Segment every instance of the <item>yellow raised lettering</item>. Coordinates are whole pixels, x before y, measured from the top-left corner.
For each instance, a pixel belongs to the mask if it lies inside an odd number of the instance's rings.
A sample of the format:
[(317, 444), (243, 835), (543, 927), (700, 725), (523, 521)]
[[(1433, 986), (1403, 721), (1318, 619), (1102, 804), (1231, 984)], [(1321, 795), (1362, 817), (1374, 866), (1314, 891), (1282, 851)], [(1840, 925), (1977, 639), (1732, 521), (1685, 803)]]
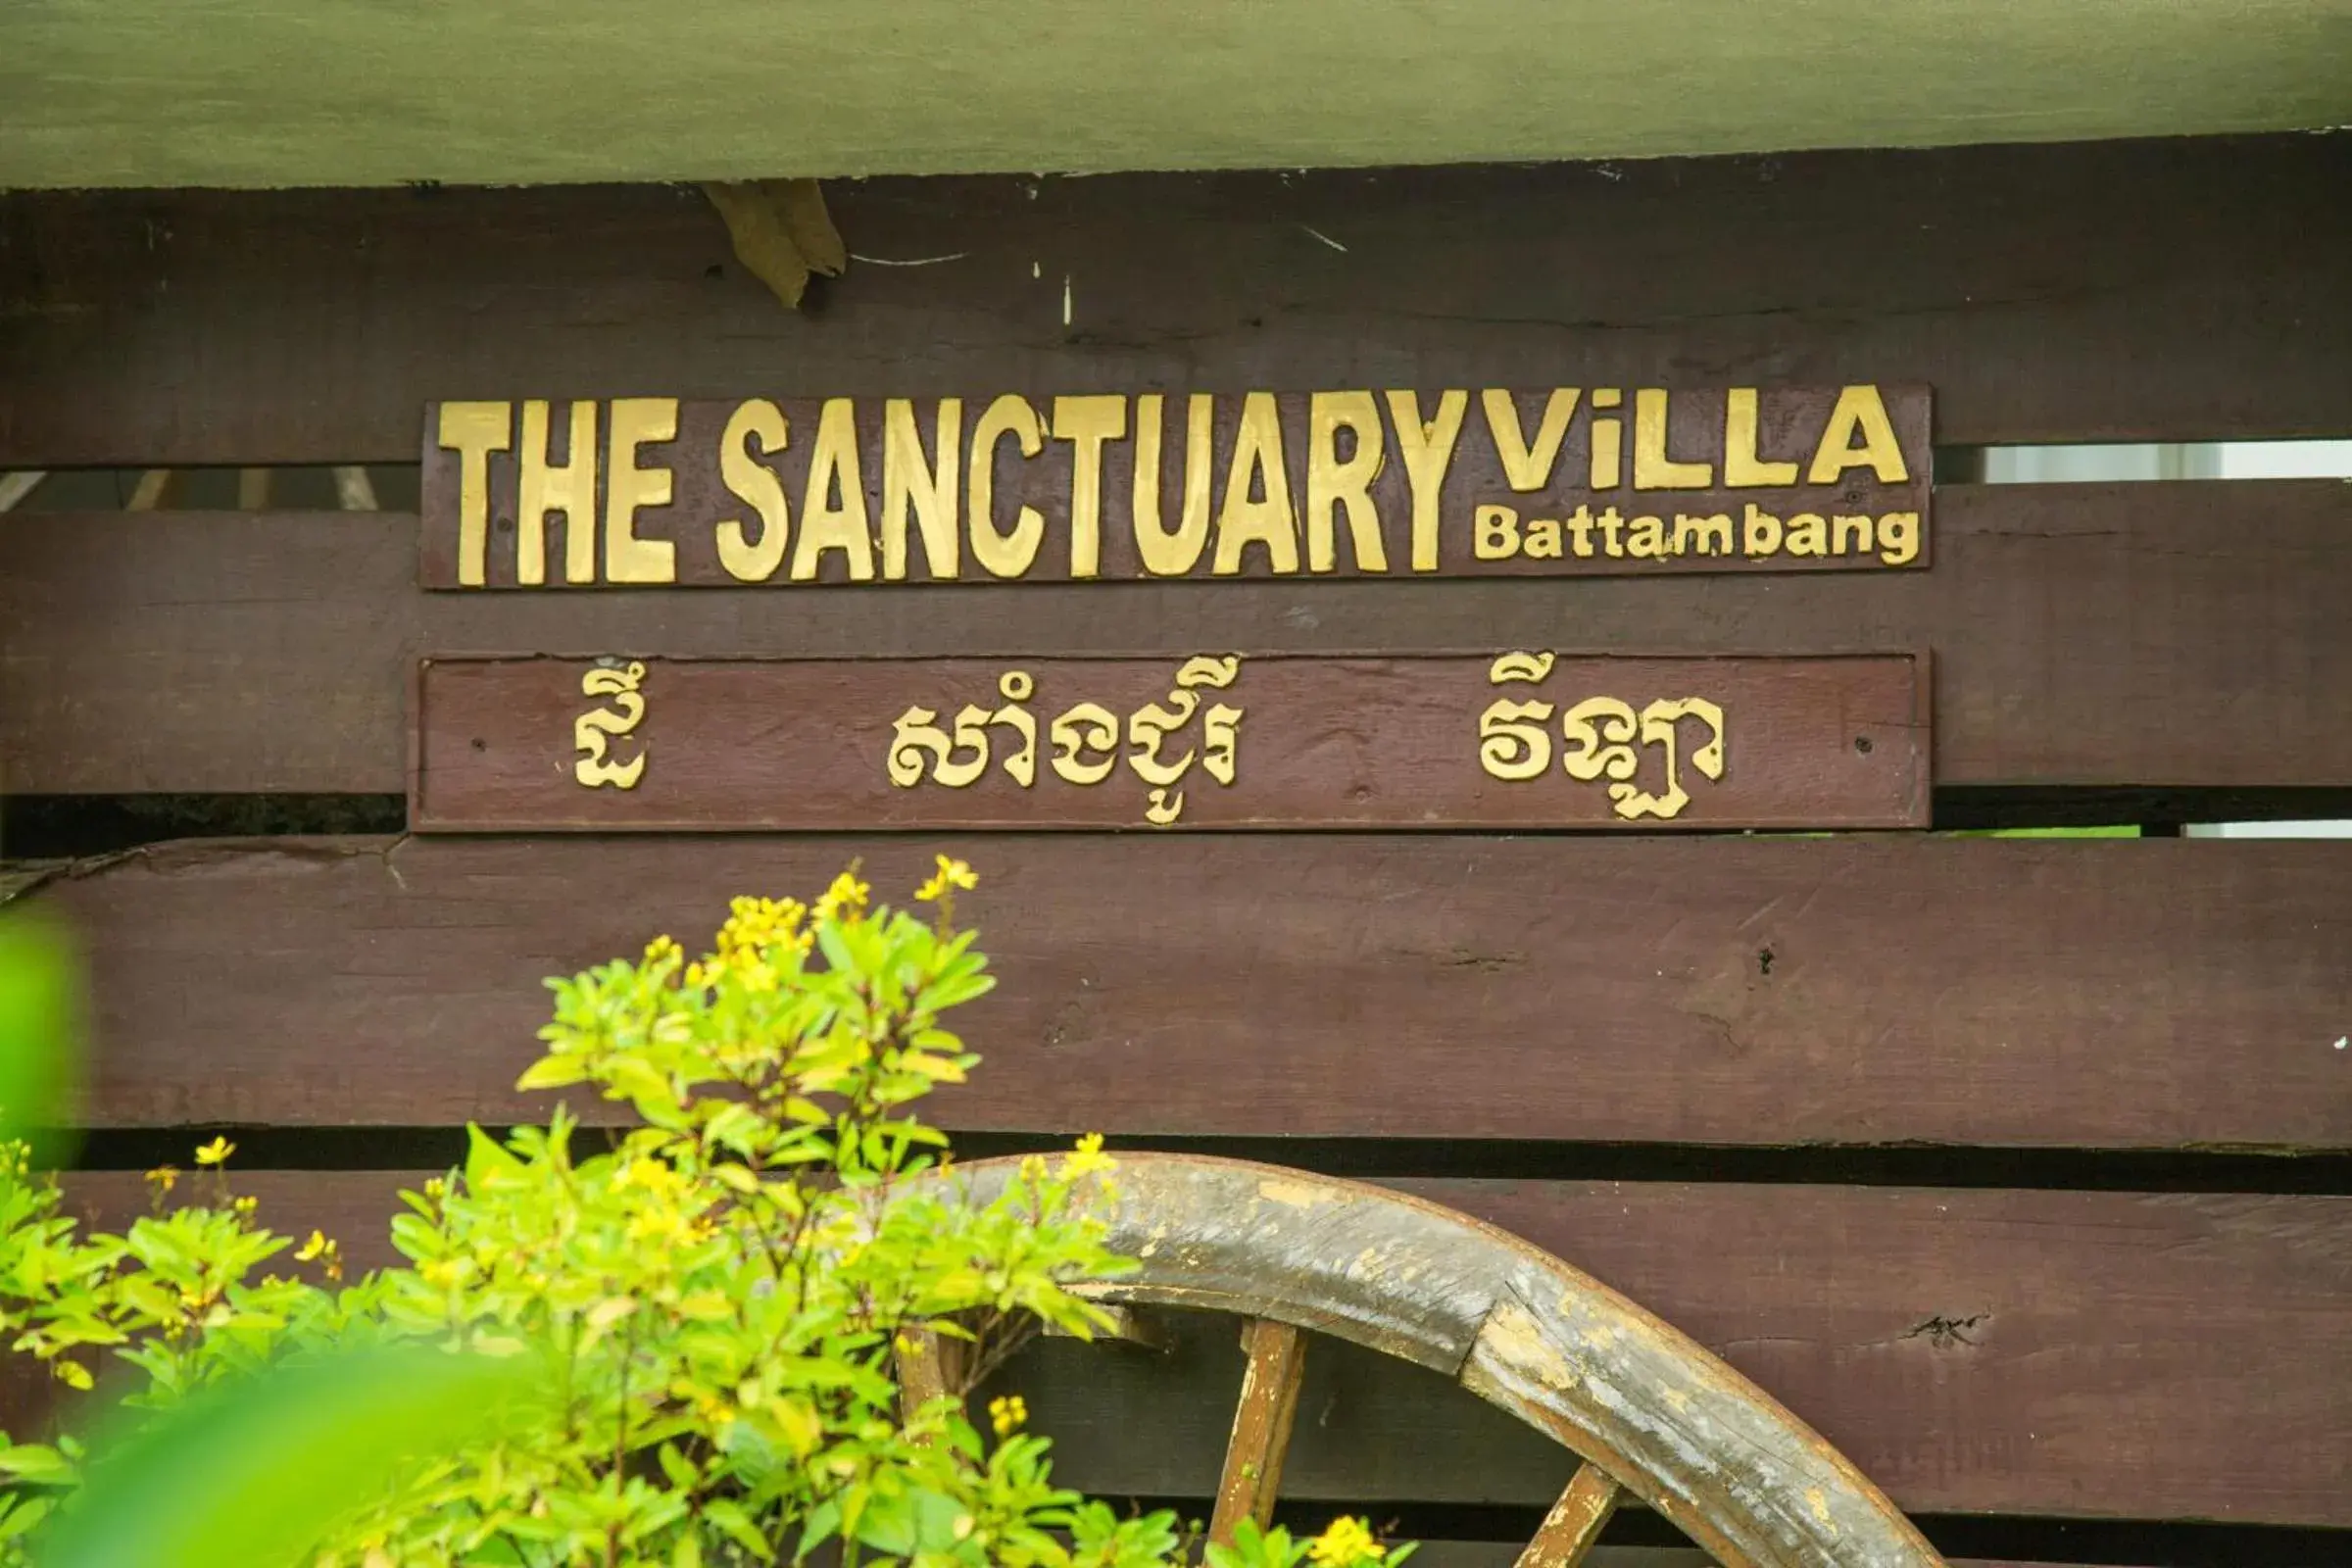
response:
[(911, 400), (886, 399), (883, 425), (881, 547), (884, 577), (898, 581), (907, 576), (909, 513), (921, 533), (929, 575), (935, 579), (955, 579), (960, 575), (960, 538), (957, 514), (962, 416), (960, 398), (940, 398), (935, 411), (934, 461), (926, 463)]
[(1550, 481), (1554, 464), (1581, 396), (1578, 388), (1556, 388), (1549, 394), (1533, 442), (1526, 440), (1515, 399), (1508, 390), (1489, 388), (1481, 394), (1488, 427), (1507, 481), (1514, 491), (1525, 493), (1543, 490)]
[[(1388, 571), (1380, 519), (1369, 490), (1385, 465), (1385, 445), (1377, 404), (1368, 390), (1314, 393), (1309, 408), (1305, 516), (1309, 569), (1320, 573), (1336, 567), (1335, 509), (1345, 507), (1355, 564), (1360, 571)], [(1353, 451), (1344, 463), (1338, 456), (1338, 432), (1346, 427), (1354, 437)]]
[(874, 576), (872, 542), (856, 430), (854, 401), (835, 397), (823, 402), (804, 492), (799, 537), (793, 553), (790, 577), (803, 582), (818, 578), (825, 551), (842, 552), (851, 581), (871, 581)]
[(1733, 553), (1733, 523), (1729, 514), (1677, 514), (1671, 553), (1679, 555), (1695, 552), (1704, 555), (1718, 554), (1728, 556)]
[(1640, 388), (1635, 395), (1634, 464), (1633, 483), (1637, 490), (1665, 489), (1706, 489), (1714, 482), (1711, 464), (1672, 460), (1667, 453), (1670, 408), (1668, 391), (1660, 388)]
[(1850, 385), (1842, 388), (1806, 475), (1810, 484), (1835, 484), (1847, 468), (1869, 466), (1883, 483), (1904, 483), (1909, 477), (1905, 461), (1878, 388), (1874, 385)]
[(1070, 510), (1070, 575), (1074, 578), (1096, 577), (1100, 568), (1102, 448), (1105, 442), (1126, 437), (1128, 409), (1124, 395), (1058, 396), (1054, 403), (1053, 437), (1073, 443), (1073, 463)]
[(674, 398), (614, 399), (610, 405), (607, 496), (605, 523), (605, 573), (607, 582), (650, 584), (675, 582), (675, 545), (669, 540), (638, 538), (633, 529), (637, 512), (647, 506), (666, 506), (672, 498), (672, 473), (667, 466), (639, 467), (636, 455), (643, 446), (676, 439), (678, 403)]
[(1421, 417), (1417, 394), (1408, 390), (1391, 390), (1387, 394), (1398, 453), (1405, 466), (1412, 503), (1410, 557), (1413, 571), (1428, 572), (1439, 569), (1440, 507), (1444, 483), (1467, 409), (1467, 391), (1449, 388), (1441, 394), (1435, 417), (1425, 422)]
[(1272, 571), (1282, 575), (1298, 571), (1298, 531), (1275, 396), (1269, 392), (1252, 392), (1246, 395), (1218, 518), (1213, 575), (1237, 574), (1245, 548), (1253, 542), (1264, 546)]
[(512, 440), (512, 406), (505, 402), (453, 402), (440, 405), (437, 437), (439, 448), (458, 452), (460, 463), (457, 577), (462, 586), (480, 586), (485, 582), (488, 527), (488, 462), (490, 453), (508, 450)]
[(1132, 525), (1140, 559), (1149, 575), (1179, 576), (1193, 569), (1205, 546), (1209, 527), (1214, 399), (1206, 393), (1190, 396), (1182, 508), (1179, 525), (1172, 533), (1161, 526), (1163, 398), (1156, 393), (1138, 396)]
[(526, 400), (522, 405), (517, 455), (516, 580), (523, 585), (540, 585), (546, 582), (546, 535), (550, 512), (563, 514), (565, 532), (565, 581), (575, 584), (594, 583), (596, 573), (597, 406), (592, 400), (573, 401), (569, 407), (565, 463), (554, 464), (550, 451), (551, 405), (545, 400)]
[(1904, 565), (1917, 558), (1920, 546), (1920, 517), (1917, 513), (1905, 511), (1882, 514), (1878, 520), (1878, 541), (1882, 560), (1891, 565)]
[[(1622, 422), (1617, 416), (1595, 416), (1591, 421), (1590, 488), (1596, 490), (1615, 489), (1622, 483)], [(1592, 402), (1595, 408), (1603, 405), (1604, 392), (1594, 392)], [(1615, 391), (1604, 391), (1610, 404), (1619, 400)]]
[(781, 480), (760, 458), (787, 448), (790, 424), (778, 405), (762, 398), (742, 402), (731, 415), (722, 437), (720, 453), (721, 480), (731, 493), (751, 507), (759, 519), (759, 537), (751, 541), (743, 518), (724, 518), (715, 525), (714, 543), (722, 567), (738, 581), (759, 582), (770, 579), (783, 564), (790, 531), (789, 511)]
[(973, 558), (988, 573), (1001, 578), (1019, 577), (1028, 571), (1038, 553), (1044, 533), (1044, 517), (1034, 506), (1020, 506), (1010, 530), (998, 529), (993, 508), (995, 456), (999, 443), (1008, 435), (1016, 440), (1023, 458), (1035, 458), (1042, 449), (1044, 437), (1040, 419), (1034, 408), (1019, 394), (1004, 394), (995, 399), (976, 421), (970, 442), (967, 512)]
[(1519, 553), (1520, 545), (1517, 511), (1509, 507), (1490, 504), (1478, 506), (1474, 513), (1474, 553), (1477, 559), (1486, 561), (1509, 559)]
[(1734, 387), (1728, 393), (1724, 469), (1724, 485), (1734, 488), (1789, 486), (1796, 482), (1799, 469), (1796, 462), (1765, 461), (1758, 456), (1759, 420), (1759, 392), (1754, 387)]

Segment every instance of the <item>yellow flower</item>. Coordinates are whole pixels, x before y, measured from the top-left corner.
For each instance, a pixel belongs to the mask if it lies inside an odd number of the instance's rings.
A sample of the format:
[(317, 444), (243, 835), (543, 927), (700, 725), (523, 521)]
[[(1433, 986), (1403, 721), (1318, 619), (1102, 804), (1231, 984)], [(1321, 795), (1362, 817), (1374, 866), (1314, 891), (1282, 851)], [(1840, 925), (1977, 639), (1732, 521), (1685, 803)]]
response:
[(821, 921), (858, 914), (865, 909), (871, 889), (857, 876), (857, 862), (851, 866), (837, 876), (824, 895), (820, 896), (814, 906), (815, 919)]
[(1381, 1561), (1384, 1555), (1382, 1548), (1362, 1520), (1351, 1516), (1341, 1516), (1309, 1544), (1308, 1557), (1319, 1568), (1356, 1568), (1356, 1565)]
[(1061, 1174), (1066, 1179), (1076, 1179), (1090, 1174), (1115, 1170), (1117, 1161), (1102, 1152), (1103, 1136), (1099, 1133), (1090, 1133), (1079, 1139), (1073, 1152), (1062, 1161)]
[(935, 902), (949, 898), (956, 889), (971, 890), (977, 888), (977, 876), (966, 862), (943, 855), (937, 855), (935, 873), (917, 889), (914, 897), (921, 902)]
[(294, 1256), (300, 1261), (322, 1260), (322, 1272), (330, 1282), (339, 1282), (343, 1277), (343, 1266), (338, 1243), (315, 1229)]
[(258, 1198), (250, 1195), (236, 1197), (232, 1201), (232, 1211), (241, 1218), (250, 1218), (258, 1209)]
[(1029, 1415), (1022, 1396), (1013, 1395), (993, 1398), (988, 1407), (993, 1430), (1000, 1439), (1006, 1438), (1025, 1426)]
[(214, 1140), (198, 1148), (194, 1153), (199, 1166), (214, 1167), (223, 1165), (234, 1152), (236, 1147), (223, 1136), (217, 1136)]
[(147, 1172), (145, 1176), (146, 1183), (159, 1197), (168, 1195), (174, 1189), (180, 1173), (174, 1166), (163, 1165)]
[(677, 943), (668, 935), (661, 935), (652, 940), (644, 949), (644, 960), (650, 966), (680, 956), (681, 951)]

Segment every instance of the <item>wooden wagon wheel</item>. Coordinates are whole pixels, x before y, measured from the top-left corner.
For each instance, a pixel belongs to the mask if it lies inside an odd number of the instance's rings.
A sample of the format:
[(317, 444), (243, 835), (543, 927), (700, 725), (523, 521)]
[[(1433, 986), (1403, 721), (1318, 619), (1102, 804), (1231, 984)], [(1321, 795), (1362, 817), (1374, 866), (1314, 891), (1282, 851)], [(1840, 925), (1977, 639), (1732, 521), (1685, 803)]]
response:
[[(1554, 1439), (1583, 1460), (1519, 1559), (1520, 1568), (1570, 1568), (1586, 1556), (1621, 1496), (1647, 1503), (1726, 1568), (1937, 1568), (1943, 1561), (1886, 1496), (1820, 1437), (1718, 1357), (1622, 1296), (1505, 1231), (1418, 1199), (1368, 1185), (1242, 1161), (1177, 1155), (1122, 1154), (1108, 1244), (1141, 1263), (1138, 1273), (1079, 1288), (1102, 1303), (1209, 1309), (1243, 1316), (1248, 1361), (1210, 1532), (1225, 1540), (1242, 1518), (1269, 1518), (1290, 1434), (1309, 1330), (1431, 1367)], [(998, 1193), (1018, 1162), (996, 1159), (957, 1168), (979, 1202)], [(944, 1380), (933, 1350), (905, 1367), (909, 1394), (938, 1391)]]

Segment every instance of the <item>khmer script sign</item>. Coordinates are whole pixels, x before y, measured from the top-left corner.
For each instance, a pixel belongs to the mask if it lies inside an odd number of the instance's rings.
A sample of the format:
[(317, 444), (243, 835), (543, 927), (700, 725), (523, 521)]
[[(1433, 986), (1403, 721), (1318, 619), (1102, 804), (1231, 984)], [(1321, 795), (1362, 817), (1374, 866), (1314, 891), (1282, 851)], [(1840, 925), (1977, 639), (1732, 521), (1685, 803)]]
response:
[(427, 408), (423, 449), (421, 583), (451, 590), (1348, 576), (1386, 577), (1923, 568), (1929, 563), (1930, 396), (1926, 387), (1856, 384), (1834, 387), (1479, 387), (947, 397), (449, 401)]
[(1925, 657), (1642, 658), (1517, 649), (1472, 654), (1332, 656), (1209, 651), (1154, 657), (711, 660), (629, 656), (428, 659), (416, 671), (411, 822), (419, 831), (578, 830), (1197, 829), (1678, 829), (1926, 827), (1931, 756)]

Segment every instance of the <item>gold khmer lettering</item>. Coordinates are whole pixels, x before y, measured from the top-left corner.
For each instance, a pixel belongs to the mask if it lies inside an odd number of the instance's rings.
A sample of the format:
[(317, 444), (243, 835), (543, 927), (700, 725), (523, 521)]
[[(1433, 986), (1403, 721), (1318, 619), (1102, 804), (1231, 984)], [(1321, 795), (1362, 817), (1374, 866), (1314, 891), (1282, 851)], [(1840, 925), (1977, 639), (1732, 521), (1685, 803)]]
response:
[[(1726, 718), (1721, 706), (1702, 698), (1660, 699), (1639, 709), (1616, 697), (1593, 696), (1561, 710), (1548, 701), (1496, 699), (1480, 714), (1480, 763), (1489, 776), (1511, 782), (1531, 781), (1549, 772), (1554, 749), (1549, 723), (1558, 716), (1561, 769), (1579, 782), (1606, 781), (1613, 811), (1622, 819), (1679, 817), (1691, 799), (1682, 782), (1683, 762), (1710, 781), (1722, 780), (1726, 764)], [(1490, 685), (1538, 684), (1549, 677), (1556, 662), (1554, 654), (1514, 652), (1497, 657), (1489, 668)], [(1644, 756), (1638, 748), (1653, 748), (1663, 754), (1665, 790), (1653, 795), (1635, 784)], [(1685, 755), (1679, 724), (1692, 718), (1707, 726), (1707, 738)]]
[[(1185, 805), (1184, 782), (1196, 765), (1221, 788), (1236, 782), (1242, 708), (1215, 700), (1203, 708), (1204, 693), (1231, 689), (1240, 676), (1241, 656), (1196, 656), (1180, 664), (1164, 700), (1145, 704), (1124, 717), (1095, 700), (1081, 700), (1062, 710), (1046, 726), (1052, 773), (1066, 783), (1088, 788), (1107, 781), (1122, 761), (1147, 788), (1143, 817), (1153, 826), (1177, 823)], [(895, 719), (886, 757), (886, 773), (895, 788), (911, 789), (928, 783), (952, 789), (969, 788), (985, 775), (993, 761), (1023, 790), (1037, 785), (1039, 723), (1027, 705), (1036, 695), (1036, 681), (1027, 669), (1007, 669), (998, 676), (999, 708), (964, 705), (943, 728), (938, 710), (911, 705)], [(1001, 752), (994, 730), (1009, 731), (1012, 749)]]

